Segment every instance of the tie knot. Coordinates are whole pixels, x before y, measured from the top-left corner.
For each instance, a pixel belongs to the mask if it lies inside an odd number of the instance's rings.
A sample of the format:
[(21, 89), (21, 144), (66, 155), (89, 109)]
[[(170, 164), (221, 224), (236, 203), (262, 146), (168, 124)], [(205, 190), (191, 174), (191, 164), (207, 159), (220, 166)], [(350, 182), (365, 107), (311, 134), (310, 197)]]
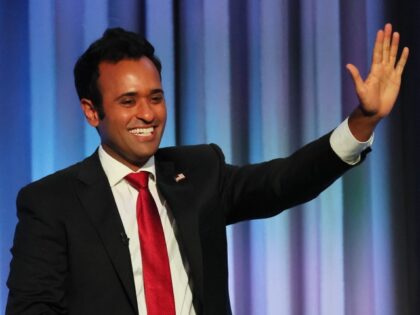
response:
[(144, 171), (140, 171), (142, 172), (135, 173), (131, 173), (126, 176), (125, 177), (125, 178), (132, 186), (138, 190), (141, 188), (146, 188), (148, 187), (148, 183), (149, 173)]

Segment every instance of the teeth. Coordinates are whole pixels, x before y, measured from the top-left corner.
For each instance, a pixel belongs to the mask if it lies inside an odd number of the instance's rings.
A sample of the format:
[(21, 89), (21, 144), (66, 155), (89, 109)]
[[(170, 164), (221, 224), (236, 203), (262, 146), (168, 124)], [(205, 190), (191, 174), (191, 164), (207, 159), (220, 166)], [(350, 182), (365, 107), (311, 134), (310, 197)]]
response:
[(148, 127), (150, 128), (138, 128), (129, 130), (130, 133), (139, 136), (148, 136), (152, 134), (154, 128), (152, 127)]

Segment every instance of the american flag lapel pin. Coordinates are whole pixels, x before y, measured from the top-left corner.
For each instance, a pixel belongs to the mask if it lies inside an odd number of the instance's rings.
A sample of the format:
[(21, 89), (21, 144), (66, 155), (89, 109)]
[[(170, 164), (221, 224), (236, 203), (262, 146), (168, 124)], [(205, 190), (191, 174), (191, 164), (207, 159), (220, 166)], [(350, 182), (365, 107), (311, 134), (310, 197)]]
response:
[(185, 176), (183, 173), (180, 173), (175, 176), (175, 180), (177, 183), (187, 178)]

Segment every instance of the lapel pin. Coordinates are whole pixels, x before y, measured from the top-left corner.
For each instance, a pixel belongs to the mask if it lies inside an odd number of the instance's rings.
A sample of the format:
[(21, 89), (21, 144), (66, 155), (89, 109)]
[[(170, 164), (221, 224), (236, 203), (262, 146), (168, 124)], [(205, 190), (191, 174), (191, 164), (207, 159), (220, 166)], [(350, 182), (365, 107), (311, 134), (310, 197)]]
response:
[(184, 174), (182, 173), (180, 173), (175, 176), (175, 180), (177, 183), (185, 179), (186, 178)]

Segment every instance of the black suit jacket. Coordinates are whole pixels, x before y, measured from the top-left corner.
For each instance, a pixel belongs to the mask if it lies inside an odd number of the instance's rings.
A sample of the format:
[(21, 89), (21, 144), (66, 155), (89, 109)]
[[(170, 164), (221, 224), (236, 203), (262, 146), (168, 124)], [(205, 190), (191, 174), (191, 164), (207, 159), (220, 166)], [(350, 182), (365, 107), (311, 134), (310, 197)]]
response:
[[(17, 197), (18, 221), (12, 252), (13, 256), (8, 284), (10, 290), (6, 314), (75, 314), (79, 315), (138, 314), (129, 249), (124, 238), (124, 229), (107, 179), (96, 153), (83, 161), (29, 185), (22, 189)], [(221, 150), (215, 145), (190, 146), (159, 149), (155, 156), (158, 189), (167, 201), (176, 223), (176, 234), (184, 262), (190, 275), (194, 306), (198, 314), (231, 314), (228, 290), (228, 276), (226, 226), (239, 221), (272, 216), (295, 205), (312, 199), (350, 167), (341, 161), (331, 149), (327, 135), (301, 149), (289, 158), (273, 160), (259, 164), (237, 167), (226, 164)], [(184, 173), (185, 179), (178, 182), (174, 179), (178, 173)]]

